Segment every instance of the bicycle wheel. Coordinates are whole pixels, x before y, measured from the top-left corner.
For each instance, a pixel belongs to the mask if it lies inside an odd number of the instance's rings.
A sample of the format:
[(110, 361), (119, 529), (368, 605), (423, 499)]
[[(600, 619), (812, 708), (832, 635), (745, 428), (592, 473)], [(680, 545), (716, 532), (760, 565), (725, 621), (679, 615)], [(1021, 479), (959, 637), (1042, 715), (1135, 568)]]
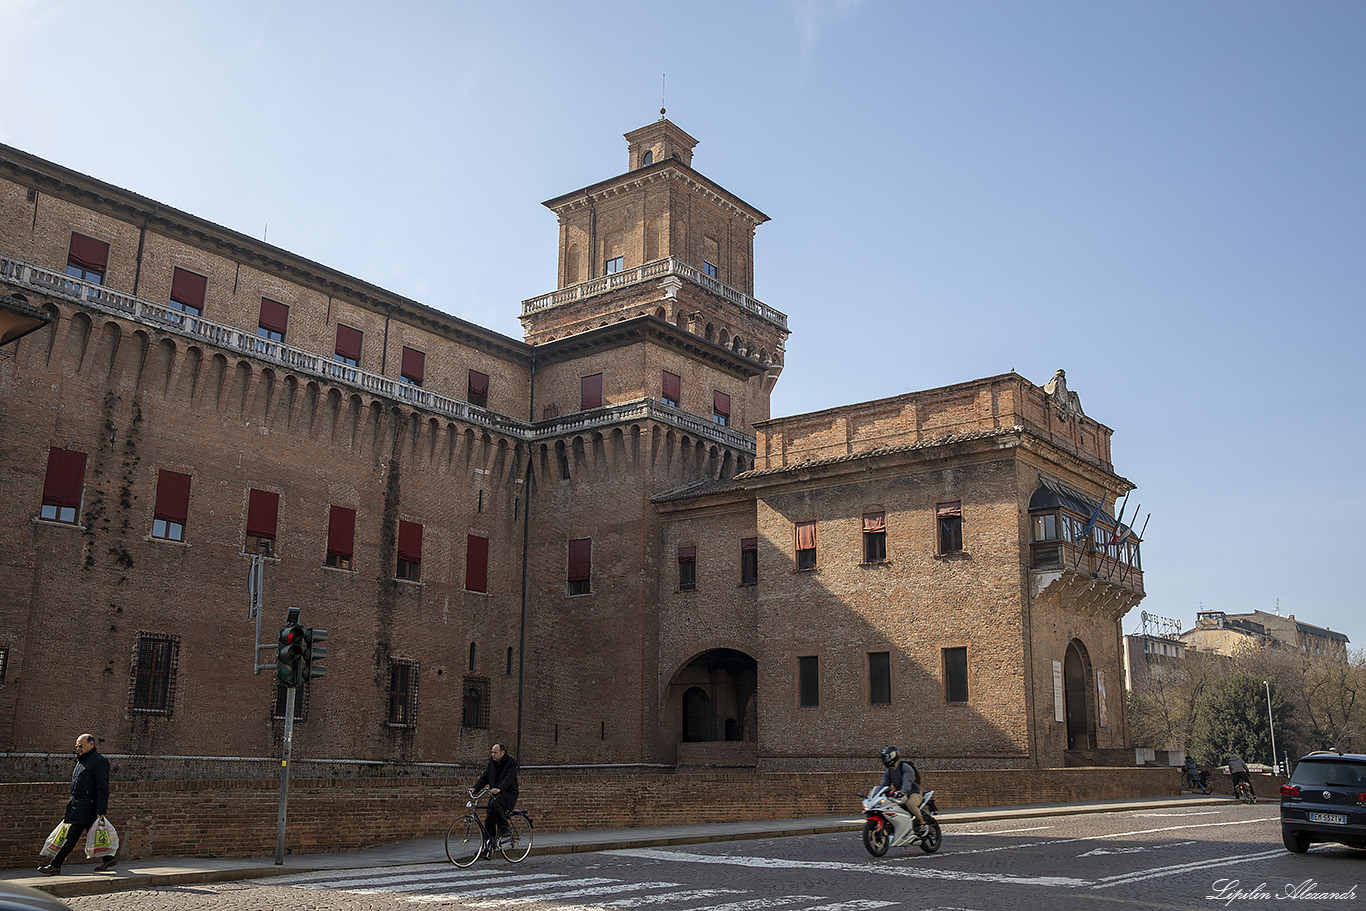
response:
[(533, 838), (532, 825), (529, 817), (521, 813), (517, 813), (506, 819), (510, 831), (498, 839), (498, 848), (506, 860), (513, 863), (518, 863), (527, 857), (531, 851)]
[(458, 867), (468, 867), (478, 860), (483, 846), (483, 830), (476, 818), (472, 815), (466, 815), (455, 819), (447, 831), (445, 842), (445, 849), (449, 860)]

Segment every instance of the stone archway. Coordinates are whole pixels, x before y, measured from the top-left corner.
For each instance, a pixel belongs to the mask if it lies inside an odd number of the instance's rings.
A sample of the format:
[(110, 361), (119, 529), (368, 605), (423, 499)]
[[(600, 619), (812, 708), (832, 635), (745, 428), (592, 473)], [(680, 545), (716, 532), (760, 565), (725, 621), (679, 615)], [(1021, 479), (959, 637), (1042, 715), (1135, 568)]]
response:
[(678, 721), (668, 725), (674, 729), (680, 764), (723, 765), (750, 765), (757, 761), (757, 661), (743, 652), (727, 648), (716, 648), (698, 654), (676, 673), (670, 683), (665, 713)]
[(1095, 731), (1092, 722), (1092, 709), (1089, 695), (1091, 691), (1092, 667), (1088, 652), (1080, 640), (1074, 639), (1069, 642), (1064, 661), (1065, 712), (1067, 736), (1067, 749), (1072, 750), (1095, 749)]

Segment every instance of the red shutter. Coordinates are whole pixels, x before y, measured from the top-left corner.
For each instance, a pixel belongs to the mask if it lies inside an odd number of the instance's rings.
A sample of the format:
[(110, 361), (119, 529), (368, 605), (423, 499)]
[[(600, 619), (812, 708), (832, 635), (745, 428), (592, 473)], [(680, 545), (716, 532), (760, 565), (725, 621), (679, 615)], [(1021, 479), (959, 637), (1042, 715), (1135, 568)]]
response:
[(569, 541), (568, 581), (588, 581), (591, 577), (591, 539), (577, 539)]
[(950, 503), (937, 504), (937, 518), (957, 517), (961, 517), (961, 501), (954, 501)]
[(603, 403), (602, 394), (602, 372), (581, 378), (581, 410), (588, 410), (601, 407)]
[(718, 391), (714, 391), (714, 413), (730, 418), (731, 410), (731, 400), (729, 395)]
[(690, 546), (688, 547), (678, 547), (678, 559), (680, 563), (685, 562), (690, 562), (695, 561), (696, 553), (696, 546)]
[(423, 528), (421, 524), (399, 520), (398, 553), (400, 558), (412, 563), (420, 563)]
[(424, 352), (404, 346), (402, 352), (401, 375), (416, 384), (421, 384), (424, 378), (425, 356)]
[(42, 500), (42, 504), (59, 507), (80, 508), (86, 454), (55, 448), (50, 448)]
[(260, 315), (258, 325), (268, 330), (280, 333), (282, 335), (286, 332), (289, 313), (289, 309), (287, 305), (262, 297), (261, 302)]
[(468, 385), (470, 394), (487, 397), (489, 386), (489, 376), (480, 372), (471, 369), (469, 372), (469, 381)]
[(176, 267), (173, 272), (170, 300), (202, 311), (206, 297), (207, 277)]
[(469, 591), (484, 593), (488, 592), (488, 538), (468, 534), (467, 542), (466, 577), (465, 589)]
[(184, 525), (188, 512), (188, 501), (191, 477), (186, 474), (165, 470), (159, 471), (154, 512), (154, 518)]
[(796, 524), (797, 550), (810, 550), (816, 547), (816, 522), (804, 522)]
[(741, 551), (757, 551), (757, 537), (755, 538), (746, 538), (741, 540)]
[(677, 375), (668, 371), (663, 371), (662, 376), (662, 393), (664, 398), (676, 403), (681, 403), (681, 378)]
[(274, 540), (276, 536), (279, 497), (276, 493), (250, 489), (247, 523), (247, 536)]
[(77, 265), (88, 271), (97, 272), (102, 275), (106, 272), (110, 245), (106, 243), (73, 231), (70, 241), (68, 261)]
[(330, 507), (328, 530), (327, 555), (352, 558), (354, 550), (354, 538), (355, 510), (334, 505)]
[(338, 324), (336, 331), (335, 353), (352, 360), (359, 361), (363, 344), (363, 331), (342, 324)]
[(885, 532), (885, 512), (863, 514), (863, 529), (864, 533), (868, 533)]

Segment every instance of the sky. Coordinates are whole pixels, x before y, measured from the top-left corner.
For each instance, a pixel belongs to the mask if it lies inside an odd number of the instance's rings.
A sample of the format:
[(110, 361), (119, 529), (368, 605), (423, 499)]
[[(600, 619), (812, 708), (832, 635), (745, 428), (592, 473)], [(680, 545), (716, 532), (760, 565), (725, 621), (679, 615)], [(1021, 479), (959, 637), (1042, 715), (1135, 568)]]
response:
[(1135, 484), (1129, 515), (1148, 522), (1143, 551), (1147, 599), (1124, 619), (1125, 632), (1140, 628), (1140, 610), (1193, 625), (1197, 610), (1279, 611), (1348, 634), (1354, 648), (1366, 647), (1356, 520), (1365, 511), (1366, 387), (1359, 364), (1366, 305), (1366, 5), (1358, 0), (1149, 0), (1143, 3), (874, 0), (692, 0), (688, 3), (242, 0), (0, 0), (0, 141), (270, 243), (518, 339), (520, 301), (555, 289), (557, 219), (539, 203), (627, 170), (625, 133), (656, 120), (662, 101), (670, 119), (699, 140), (693, 167), (772, 217), (755, 234), (755, 296), (790, 317), (786, 365), (771, 402), (773, 416), (801, 413), (1014, 371), (1041, 386), (1061, 367), (1088, 415), (1111, 428), (1114, 470)]

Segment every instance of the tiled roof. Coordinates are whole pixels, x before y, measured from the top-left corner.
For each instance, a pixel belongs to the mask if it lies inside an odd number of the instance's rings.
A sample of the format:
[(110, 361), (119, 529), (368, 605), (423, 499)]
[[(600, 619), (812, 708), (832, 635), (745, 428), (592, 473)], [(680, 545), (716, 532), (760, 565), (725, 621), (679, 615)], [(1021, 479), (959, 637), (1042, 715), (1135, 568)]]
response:
[(950, 444), (1010, 435), (1024, 431), (1022, 424), (1007, 427), (948, 435), (908, 445), (880, 447), (846, 455), (821, 459), (808, 459), (775, 468), (750, 470), (735, 476), (739, 480), (776, 475), (797, 470), (825, 466), (905, 452), (929, 449)]
[(687, 499), (742, 488), (740, 484), (731, 479), (705, 479), (677, 488), (663, 492), (651, 498), (651, 502), (663, 502)]

